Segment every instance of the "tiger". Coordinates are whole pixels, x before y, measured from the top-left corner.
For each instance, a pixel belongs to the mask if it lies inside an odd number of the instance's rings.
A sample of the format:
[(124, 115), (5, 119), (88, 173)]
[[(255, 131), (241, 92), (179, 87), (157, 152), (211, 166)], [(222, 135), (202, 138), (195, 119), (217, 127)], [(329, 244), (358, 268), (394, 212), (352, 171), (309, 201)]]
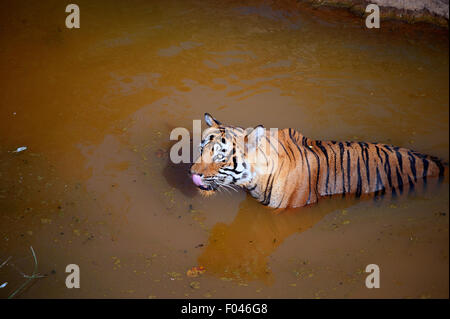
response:
[(379, 143), (322, 141), (310, 139), (292, 128), (288, 128), (272, 131), (266, 130), (262, 124), (248, 130), (238, 126), (224, 125), (208, 113), (204, 113), (204, 120), (208, 127), (203, 131), (198, 156), (189, 171), (192, 181), (204, 196), (213, 195), (217, 190), (242, 188), (263, 205), (273, 208), (293, 208), (315, 204), (320, 198), (335, 195), (360, 197), (367, 195), (379, 196), (387, 194), (394, 196), (412, 191), (419, 182), (426, 184), (428, 179), (435, 177), (441, 181), (448, 171), (448, 164), (434, 156), (426, 155), (410, 149)]

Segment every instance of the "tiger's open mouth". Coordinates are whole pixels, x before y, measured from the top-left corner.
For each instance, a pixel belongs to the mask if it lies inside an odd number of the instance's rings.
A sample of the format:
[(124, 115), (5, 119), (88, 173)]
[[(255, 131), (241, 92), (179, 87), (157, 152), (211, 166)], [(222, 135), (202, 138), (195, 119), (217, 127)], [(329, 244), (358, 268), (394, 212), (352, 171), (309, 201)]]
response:
[(215, 189), (211, 186), (205, 186), (199, 185), (201, 186), (197, 186), (202, 190), (207, 191), (215, 191)]
[(193, 174), (192, 176), (192, 180), (195, 185), (202, 191), (208, 193), (216, 191), (216, 188), (211, 185), (204, 184), (202, 180), (201, 176), (197, 175), (198, 174)]

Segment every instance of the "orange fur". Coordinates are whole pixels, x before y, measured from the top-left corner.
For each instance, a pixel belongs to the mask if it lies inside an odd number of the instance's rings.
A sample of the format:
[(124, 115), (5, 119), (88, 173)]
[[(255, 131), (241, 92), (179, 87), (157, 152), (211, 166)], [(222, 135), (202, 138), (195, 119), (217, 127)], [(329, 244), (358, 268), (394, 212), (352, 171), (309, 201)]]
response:
[[(435, 177), (441, 179), (448, 171), (448, 167), (435, 157), (419, 153), (412, 150), (379, 143), (321, 141), (309, 139), (293, 129), (279, 130), (275, 136), (266, 131), (258, 145), (258, 149), (271, 150), (270, 154), (263, 153), (258, 156), (266, 158), (249, 165), (250, 180), (243, 182), (238, 179), (234, 183), (248, 190), (250, 194), (263, 204), (274, 208), (297, 207), (315, 203), (321, 197), (339, 194), (359, 197), (371, 194), (375, 196), (387, 194), (398, 195), (408, 192), (421, 185), (425, 186), (428, 178)], [(222, 172), (224, 167), (233, 172), (233, 177), (239, 172), (235, 163), (248, 161), (250, 155), (244, 152), (245, 145), (236, 140), (246, 132), (241, 128), (223, 125), (214, 118), (204, 136), (211, 136), (211, 129), (215, 129), (210, 145), (224, 139), (233, 144), (233, 155), (225, 162), (216, 163), (213, 159), (214, 153), (211, 147), (206, 146), (200, 160), (191, 167), (191, 173), (199, 174), (208, 180), (212, 180)], [(211, 195), (214, 190), (202, 191), (206, 195)]]

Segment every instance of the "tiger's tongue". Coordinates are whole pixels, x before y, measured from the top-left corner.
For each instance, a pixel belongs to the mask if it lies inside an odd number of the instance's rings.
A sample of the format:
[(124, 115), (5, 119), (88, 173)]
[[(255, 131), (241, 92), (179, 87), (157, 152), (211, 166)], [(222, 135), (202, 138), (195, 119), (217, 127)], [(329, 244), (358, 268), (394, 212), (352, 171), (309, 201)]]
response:
[(197, 186), (204, 186), (202, 182), (201, 177), (199, 175), (193, 174), (192, 177), (193, 183)]

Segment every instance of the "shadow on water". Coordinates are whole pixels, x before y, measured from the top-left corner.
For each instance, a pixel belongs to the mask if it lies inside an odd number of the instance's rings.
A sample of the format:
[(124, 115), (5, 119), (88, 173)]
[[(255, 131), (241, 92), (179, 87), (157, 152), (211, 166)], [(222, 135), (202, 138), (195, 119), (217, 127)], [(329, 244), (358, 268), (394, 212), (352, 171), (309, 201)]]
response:
[[(177, 143), (177, 141), (169, 144), (166, 151), (164, 151), (164, 155), (167, 159), (166, 161), (166, 165), (163, 170), (162, 173), (168, 184), (172, 187), (177, 189), (181, 192), (186, 196), (190, 198), (194, 197), (198, 193), (198, 189), (193, 184), (189, 175), (189, 170), (192, 164), (190, 163), (182, 163), (174, 164), (170, 158), (170, 150), (173, 145)], [(192, 150), (192, 139), (189, 145), (191, 152)]]
[(166, 180), (168, 184), (172, 187), (177, 189), (181, 192), (187, 197), (191, 198), (198, 194), (198, 190), (193, 184), (189, 176), (188, 171), (191, 165), (190, 163), (184, 163), (174, 164), (169, 158), (164, 168), (162, 173)]

